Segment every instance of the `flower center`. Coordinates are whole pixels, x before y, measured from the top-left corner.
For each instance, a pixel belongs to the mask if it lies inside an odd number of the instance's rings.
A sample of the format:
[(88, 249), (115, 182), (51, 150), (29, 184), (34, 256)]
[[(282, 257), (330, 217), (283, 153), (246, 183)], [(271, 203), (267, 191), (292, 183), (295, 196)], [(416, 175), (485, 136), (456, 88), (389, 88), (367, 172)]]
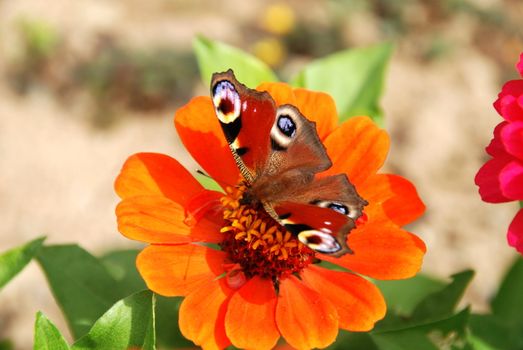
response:
[[(239, 203), (247, 187), (242, 181), (236, 188), (227, 188), (225, 196), (220, 199), (224, 208), (223, 214), (226, 224), (221, 230), (224, 236), (221, 247), (228, 255), (232, 265), (240, 269), (246, 277), (250, 278), (257, 275), (266, 278), (271, 279), (275, 282), (292, 274), (300, 271), (314, 261), (315, 254), (312, 250), (297, 240), (294, 236), (267, 214), (261, 206), (258, 208), (252, 205)], [(239, 270), (234, 270), (235, 275)]]

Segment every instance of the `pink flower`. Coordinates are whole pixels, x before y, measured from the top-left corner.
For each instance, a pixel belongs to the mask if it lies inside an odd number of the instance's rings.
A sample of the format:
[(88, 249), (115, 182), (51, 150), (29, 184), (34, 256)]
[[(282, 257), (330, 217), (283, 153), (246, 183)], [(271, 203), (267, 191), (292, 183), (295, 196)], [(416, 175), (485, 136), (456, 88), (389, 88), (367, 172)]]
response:
[[(503, 118), (508, 121), (512, 121), (523, 120), (523, 80), (521, 79), (509, 81), (504, 85), (501, 92), (499, 93), (498, 98), (494, 103), (494, 107)], [(520, 60), (516, 67), (523, 78), (523, 52), (520, 56)]]
[[(493, 139), (486, 149), (487, 153), (493, 157), (481, 167), (475, 178), (475, 182), (479, 187), (479, 192), (484, 202), (496, 203), (523, 200), (523, 79), (508, 81), (503, 87), (497, 99), (494, 103), (494, 107), (505, 120), (496, 126)], [(523, 255), (523, 209), (521, 209), (515, 217), (509, 227), (507, 239), (510, 246), (514, 247)], [(523, 78), (523, 52), (516, 67)]]

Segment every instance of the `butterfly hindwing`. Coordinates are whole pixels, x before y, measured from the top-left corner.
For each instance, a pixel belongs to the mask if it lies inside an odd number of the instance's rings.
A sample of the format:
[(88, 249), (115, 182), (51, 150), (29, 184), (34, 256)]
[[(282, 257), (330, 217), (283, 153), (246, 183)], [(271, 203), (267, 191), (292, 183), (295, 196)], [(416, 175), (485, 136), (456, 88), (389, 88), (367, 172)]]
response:
[[(346, 242), (346, 237), (355, 226), (355, 221), (362, 215), (363, 207), (368, 203), (359, 196), (354, 187), (343, 173), (337, 175), (315, 179), (308, 185), (292, 196), (288, 196), (291, 200), (275, 203), (272, 208), (279, 221), (303, 243), (318, 252), (337, 256), (352, 252)], [(266, 211), (271, 212), (271, 207)]]
[(351, 219), (356, 220), (362, 215), (364, 206), (368, 204), (357, 192), (354, 186), (349, 181), (345, 173), (332, 176), (317, 178), (308, 186), (302, 191), (301, 196), (296, 198), (297, 201), (308, 203), (321, 207), (333, 210), (345, 215)]
[(281, 202), (273, 207), (279, 218), (279, 222), (289, 231), (298, 238), (301, 242), (317, 252), (327, 254), (334, 256), (339, 256), (352, 252), (348, 246), (346, 240), (348, 234), (354, 227), (354, 221), (339, 213), (330, 209), (310, 204), (287, 202)]

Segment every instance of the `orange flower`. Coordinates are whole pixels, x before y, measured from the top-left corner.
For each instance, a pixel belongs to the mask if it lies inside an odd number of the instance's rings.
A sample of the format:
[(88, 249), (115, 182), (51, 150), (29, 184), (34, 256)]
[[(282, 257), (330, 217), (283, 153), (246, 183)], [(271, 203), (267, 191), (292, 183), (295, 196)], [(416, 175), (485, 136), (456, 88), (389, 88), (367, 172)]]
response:
[[(389, 136), (366, 117), (353, 118), (338, 126), (334, 102), (328, 95), (290, 87), (282, 83), (262, 84), (257, 90), (268, 90), (278, 105), (292, 103), (306, 116), (317, 123), (317, 130), (333, 163), (325, 174), (345, 173), (356, 187), (359, 194), (369, 202), (363, 217), (348, 237), (348, 244), (355, 253), (336, 258), (314, 252), (302, 244), (264, 212), (260, 212), (239, 203), (244, 187), (234, 187), (240, 180), (240, 175), (215, 115), (210, 97), (196, 97), (176, 113), (175, 126), (185, 146), (206, 172), (224, 186), (225, 193), (206, 190), (176, 160), (165, 155), (150, 153), (135, 154), (127, 160), (115, 184), (116, 191), (122, 199), (116, 210), (120, 232), (128, 238), (150, 243), (137, 257), (137, 267), (150, 289), (164, 296), (186, 296), (180, 308), (179, 327), (184, 336), (206, 349), (221, 349), (231, 344), (240, 348), (271, 349), (281, 336), (296, 349), (324, 348), (334, 341), (340, 328), (352, 331), (368, 331), (385, 315), (386, 305), (378, 288), (359, 274), (378, 279), (401, 279), (413, 276), (420, 268), (425, 250), (424, 242), (400, 227), (419, 217), (425, 209), (412, 183), (396, 175), (377, 174), (385, 159), (389, 148)], [(321, 260), (336, 264), (353, 272), (335, 271), (322, 267)]]

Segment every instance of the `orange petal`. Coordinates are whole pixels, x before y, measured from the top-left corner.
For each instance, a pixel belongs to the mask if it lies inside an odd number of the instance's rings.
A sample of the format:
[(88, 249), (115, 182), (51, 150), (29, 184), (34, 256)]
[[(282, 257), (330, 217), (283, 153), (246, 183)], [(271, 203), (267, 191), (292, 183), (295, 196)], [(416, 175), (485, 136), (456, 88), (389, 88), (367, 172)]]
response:
[(223, 267), (225, 256), (223, 252), (192, 244), (184, 245), (152, 245), (147, 247), (138, 255), (136, 263), (138, 270), (147, 284), (148, 288), (159, 294), (166, 296), (184, 296), (194, 290), (198, 290), (201, 284), (207, 281), (212, 280), (224, 272)]
[(228, 298), (233, 291), (225, 285), (223, 278), (217, 281), (213, 280), (209, 280), (198, 288), (192, 291), (183, 301), (180, 307), (179, 314), (179, 327), (183, 336), (205, 349), (222, 349), (231, 344), (225, 333), (224, 320), (227, 307)]
[(271, 83), (263, 83), (256, 88), (256, 90), (261, 91), (267, 91), (271, 96), (274, 100), (277, 106), (285, 104), (291, 104), (296, 106), (296, 98), (292, 89), (291, 86), (285, 83), (277, 82), (273, 82)]
[(301, 276), (304, 283), (320, 294), (328, 299), (335, 307), (339, 316), (339, 327), (351, 331), (367, 331), (371, 330), (376, 322), (384, 317), (386, 312), (386, 306), (385, 301), (380, 291), (374, 284), (359, 276), (349, 273), (330, 270), (314, 266), (310, 266), (301, 272)]
[(388, 225), (374, 222), (370, 221), (350, 232), (348, 239), (348, 244), (355, 254), (347, 254), (339, 258), (336, 258), (325, 255), (320, 255), (321, 259), (337, 264), (355, 272), (378, 279), (402, 279), (412, 277), (418, 272), (421, 267), (424, 254), (426, 250), (424, 243), (416, 236), (392, 224)]
[(325, 139), (336, 128), (338, 119), (337, 118), (337, 113), (335, 103), (330, 95), (320, 92), (316, 92), (303, 89), (295, 89), (294, 92), (296, 99), (297, 106), (301, 113), (309, 120), (316, 122), (316, 129), (321, 140)]
[(290, 345), (297, 349), (302, 349), (323, 348), (333, 343), (336, 338), (338, 331), (338, 316), (335, 307), (324, 297), (315, 291), (307, 287), (294, 276), (290, 276), (280, 283), (280, 289), (278, 301), (276, 309), (276, 322), (281, 334)]
[(383, 174), (379, 174), (369, 177), (358, 189), (359, 194), (370, 203), (364, 210), (369, 217), (373, 217), (373, 213), (377, 211), (384, 213), (387, 217), (399, 226), (405, 225), (420, 217), (425, 212), (425, 206), (419, 197), (415, 187), (411, 182), (397, 175)]
[(224, 187), (227, 185), (232, 186), (236, 185), (240, 177), (239, 172), (216, 116), (212, 102), (210, 97), (205, 97), (201, 96), (192, 99), (189, 103), (184, 106), (177, 111), (175, 117), (175, 127), (183, 143), (192, 156), (209, 175)]
[(203, 217), (195, 226), (190, 226), (184, 223), (186, 217), (184, 209), (180, 204), (162, 196), (139, 196), (125, 199), (118, 204), (116, 211), (119, 231), (125, 236), (131, 239), (151, 243), (176, 244), (194, 242), (210, 242), (217, 243), (223, 238), (219, 231), (220, 227), (215, 223)]
[(251, 279), (236, 293), (230, 299), (225, 319), (225, 323), (226, 333), (234, 346), (238, 348), (251, 349), (272, 349), (276, 344), (280, 336), (275, 320), (275, 312), (277, 297), (273, 286), (272, 281), (255, 276)]
[(115, 188), (116, 192), (122, 199), (134, 196), (150, 195), (161, 194), (183, 205), (193, 196), (203, 189), (196, 179), (176, 160), (166, 155), (154, 153), (138, 153), (128, 158), (115, 182)]
[(390, 141), (387, 133), (383, 130), (379, 129), (371, 119), (367, 117), (354, 117), (345, 122), (326, 138), (324, 144), (333, 163), (333, 166), (321, 175), (330, 175), (342, 173), (346, 173), (351, 181), (357, 188), (362, 183), (370, 176), (376, 173), (378, 169), (382, 166), (386, 158), (388, 152)]

